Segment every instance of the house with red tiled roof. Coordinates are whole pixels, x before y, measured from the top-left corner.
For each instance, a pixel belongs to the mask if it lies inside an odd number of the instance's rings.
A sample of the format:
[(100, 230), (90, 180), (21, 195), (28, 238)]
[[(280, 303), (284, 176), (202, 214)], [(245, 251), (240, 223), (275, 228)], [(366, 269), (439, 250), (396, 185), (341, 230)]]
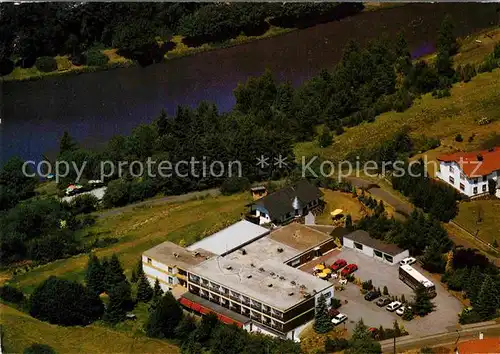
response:
[(495, 354), (500, 353), (500, 337), (492, 337), (490, 338), (483, 338), (472, 340), (466, 341), (458, 344), (456, 354)]
[(458, 152), (450, 154), (445, 154), (438, 157), (439, 164), (439, 169), (436, 174), (436, 177), (451, 185), (461, 193), (470, 197), (479, 196), (483, 194), (489, 193), (489, 180), (495, 180), (496, 195), (500, 198), (500, 147), (496, 147), (488, 150), (472, 152)]

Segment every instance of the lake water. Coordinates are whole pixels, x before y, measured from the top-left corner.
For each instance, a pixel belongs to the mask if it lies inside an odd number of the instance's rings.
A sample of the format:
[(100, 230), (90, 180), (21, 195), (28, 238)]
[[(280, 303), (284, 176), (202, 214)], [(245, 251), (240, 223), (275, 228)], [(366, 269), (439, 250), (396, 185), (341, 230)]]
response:
[(451, 14), (457, 28), (457, 35), (464, 36), (498, 23), (499, 14), (491, 4), (475, 4), (441, 3), (437, 4), (412, 4), (396, 8), (363, 13), (338, 21), (235, 47), (203, 53), (143, 68), (137, 67), (46, 79), (37, 81), (4, 83), (0, 93), (2, 104), (0, 132), (1, 155), (3, 160), (14, 155), (27, 159), (40, 160), (43, 154), (53, 155), (63, 132), (67, 131), (83, 146), (98, 146), (114, 135), (128, 134), (137, 124), (151, 122), (163, 107), (171, 114), (177, 105), (195, 105), (202, 100), (214, 101), (222, 112), (229, 110), (235, 102), (232, 92), (237, 83), (260, 74), (267, 68), (271, 69), (277, 80), (289, 80), (295, 85), (316, 74), (323, 68), (331, 68), (342, 56), (342, 49), (349, 39), (356, 39), (362, 44), (385, 33), (394, 37), (399, 30), (404, 30), (414, 56), (424, 55), (434, 50), (434, 41), (438, 27), (447, 12)]

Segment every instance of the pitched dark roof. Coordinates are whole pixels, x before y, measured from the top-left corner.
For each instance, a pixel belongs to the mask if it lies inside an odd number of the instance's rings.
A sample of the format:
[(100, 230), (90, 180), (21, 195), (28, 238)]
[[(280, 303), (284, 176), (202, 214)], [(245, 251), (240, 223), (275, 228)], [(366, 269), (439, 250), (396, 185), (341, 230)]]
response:
[(261, 205), (269, 212), (271, 219), (275, 219), (294, 211), (293, 204), (296, 197), (298, 202), (302, 207), (324, 195), (319, 189), (306, 180), (302, 180), (293, 186), (286, 187), (268, 195), (260, 199), (253, 203), (255, 205)]
[(353, 232), (344, 236), (346, 238), (356, 242), (367, 246), (372, 248), (383, 252), (393, 256), (400, 254), (403, 250), (396, 245), (392, 244), (385, 243), (380, 240), (371, 237), (367, 231), (361, 230), (357, 230)]

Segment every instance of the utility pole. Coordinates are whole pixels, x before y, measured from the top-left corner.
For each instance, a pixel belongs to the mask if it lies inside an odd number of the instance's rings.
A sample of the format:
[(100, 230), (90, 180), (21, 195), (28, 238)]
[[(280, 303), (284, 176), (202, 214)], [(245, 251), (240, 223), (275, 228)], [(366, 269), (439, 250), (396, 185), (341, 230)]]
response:
[(393, 353), (396, 354), (396, 336), (394, 336), (393, 340), (394, 338), (393, 345)]

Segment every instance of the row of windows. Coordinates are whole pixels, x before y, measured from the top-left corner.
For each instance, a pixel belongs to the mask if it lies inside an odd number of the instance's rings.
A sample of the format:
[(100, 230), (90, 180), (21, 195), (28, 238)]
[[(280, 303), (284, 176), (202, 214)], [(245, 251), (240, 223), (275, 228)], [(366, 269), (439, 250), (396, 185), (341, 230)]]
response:
[[(172, 267), (168, 267), (168, 273), (172, 274), (174, 273), (174, 269)], [(147, 262), (148, 264), (152, 264), (152, 260), (151, 258), (147, 258)]]
[(233, 291), (230, 291), (226, 288), (202, 278), (190, 274), (189, 279), (191, 281), (202, 286), (200, 287), (216, 292), (233, 300), (247, 305), (259, 311), (266, 313), (272, 313), (282, 318), (283, 313), (279, 311), (272, 309), (271, 307), (254, 300), (246, 296)]

